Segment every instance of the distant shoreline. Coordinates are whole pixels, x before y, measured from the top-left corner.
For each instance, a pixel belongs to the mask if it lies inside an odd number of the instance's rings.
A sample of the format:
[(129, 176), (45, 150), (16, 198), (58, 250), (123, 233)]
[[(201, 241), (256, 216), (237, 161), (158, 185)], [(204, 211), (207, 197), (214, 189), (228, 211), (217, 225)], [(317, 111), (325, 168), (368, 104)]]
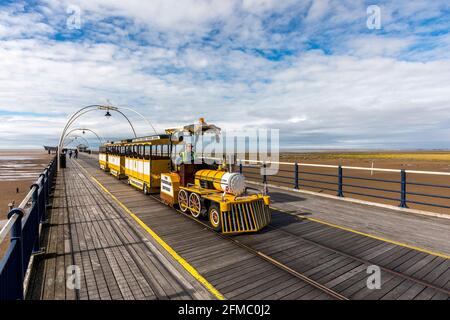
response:
[(280, 153), (345, 153), (349, 152), (354, 153), (385, 153), (389, 152), (396, 153), (434, 153), (432, 152), (441, 153), (450, 153), (450, 149), (354, 149), (350, 148), (340, 149), (321, 149), (323, 148), (317, 149), (288, 149), (284, 148), (280, 149)]
[[(424, 148), (413, 149), (409, 148), (346, 148), (288, 148), (284, 147), (280, 149), (280, 153), (337, 153), (354, 152), (375, 153), (384, 152), (407, 153), (411, 152), (415, 153), (426, 152), (450, 152), (450, 149), (430, 148)], [(41, 147), (31, 148), (0, 148), (0, 153), (7, 152), (46, 152), (42, 145)]]

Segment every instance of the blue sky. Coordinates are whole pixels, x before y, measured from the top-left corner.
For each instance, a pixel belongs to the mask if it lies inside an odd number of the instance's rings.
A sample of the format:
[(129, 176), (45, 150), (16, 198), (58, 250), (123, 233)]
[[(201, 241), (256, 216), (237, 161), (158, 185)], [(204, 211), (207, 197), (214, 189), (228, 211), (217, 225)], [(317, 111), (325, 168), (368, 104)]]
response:
[[(281, 147), (291, 148), (450, 148), (450, 3), (446, 1), (353, 1), (197, 0), (111, 1), (101, 0), (48, 1), (0, 1), (0, 148), (30, 147), (56, 143), (60, 132), (70, 114), (84, 105), (111, 103), (121, 106), (130, 106), (142, 113), (159, 129), (192, 122), (202, 116), (226, 129), (257, 128), (280, 129)], [(127, 137), (131, 132), (122, 119), (116, 116), (106, 120), (99, 111), (81, 119), (75, 126), (92, 128), (104, 137)], [(368, 29), (368, 5), (375, 5), (380, 9), (381, 29)], [(144, 122), (130, 114), (141, 136), (151, 131)], [(88, 137), (91, 144), (97, 143), (95, 137)]]

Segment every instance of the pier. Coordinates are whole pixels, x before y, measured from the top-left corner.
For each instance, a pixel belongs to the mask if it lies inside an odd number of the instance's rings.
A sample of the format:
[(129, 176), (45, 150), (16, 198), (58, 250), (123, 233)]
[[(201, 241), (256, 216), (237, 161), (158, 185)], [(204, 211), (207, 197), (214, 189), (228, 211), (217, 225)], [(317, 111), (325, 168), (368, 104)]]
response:
[[(331, 299), (345, 300), (364, 299), (450, 300), (450, 219), (396, 211), (385, 207), (341, 200), (309, 193), (300, 193), (284, 188), (270, 187), (272, 223), (261, 232), (232, 236), (222, 235), (210, 229), (206, 221), (199, 221), (161, 203), (157, 195), (146, 195), (99, 169), (96, 156), (81, 154), (79, 158), (67, 160), (67, 167), (47, 182), (53, 185), (49, 192), (39, 233), (39, 250), (33, 250), (32, 262), (24, 276), (24, 299), (98, 300), (135, 299)], [(374, 266), (380, 270), (380, 289), (368, 287), (368, 279)], [(10, 298), (5, 292), (5, 274), (0, 276), (2, 297)]]

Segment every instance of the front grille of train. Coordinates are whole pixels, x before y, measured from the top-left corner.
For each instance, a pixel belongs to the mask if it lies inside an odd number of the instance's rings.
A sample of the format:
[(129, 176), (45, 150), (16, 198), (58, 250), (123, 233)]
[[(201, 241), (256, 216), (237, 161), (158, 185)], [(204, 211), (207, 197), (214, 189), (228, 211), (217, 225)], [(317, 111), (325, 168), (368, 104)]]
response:
[(257, 231), (270, 223), (271, 217), (269, 207), (265, 205), (263, 199), (255, 201), (238, 203), (231, 204), (230, 211), (223, 212), (223, 226), (222, 233), (232, 233), (253, 231)]

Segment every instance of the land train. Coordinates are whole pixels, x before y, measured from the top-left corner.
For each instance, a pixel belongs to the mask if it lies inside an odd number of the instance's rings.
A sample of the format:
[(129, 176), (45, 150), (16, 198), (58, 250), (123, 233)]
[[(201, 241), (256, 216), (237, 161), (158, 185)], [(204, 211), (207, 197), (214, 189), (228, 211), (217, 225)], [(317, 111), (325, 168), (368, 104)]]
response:
[(164, 134), (150, 136), (107, 143), (99, 148), (99, 167), (119, 179), (126, 179), (130, 185), (141, 190), (146, 194), (158, 194), (162, 202), (173, 207), (177, 206), (183, 212), (188, 212), (196, 219), (207, 219), (214, 230), (224, 233), (242, 233), (259, 231), (270, 223), (271, 217), (269, 208), (270, 197), (257, 190), (246, 187), (244, 175), (227, 170), (224, 162), (209, 164), (198, 159), (194, 163), (186, 162), (180, 162), (179, 153), (186, 145), (183, 136), (197, 134), (200, 126), (200, 134), (210, 134), (212, 130), (218, 136), (219, 128), (213, 125), (208, 125), (201, 118), (201, 126), (190, 125), (179, 128), (166, 129)]

